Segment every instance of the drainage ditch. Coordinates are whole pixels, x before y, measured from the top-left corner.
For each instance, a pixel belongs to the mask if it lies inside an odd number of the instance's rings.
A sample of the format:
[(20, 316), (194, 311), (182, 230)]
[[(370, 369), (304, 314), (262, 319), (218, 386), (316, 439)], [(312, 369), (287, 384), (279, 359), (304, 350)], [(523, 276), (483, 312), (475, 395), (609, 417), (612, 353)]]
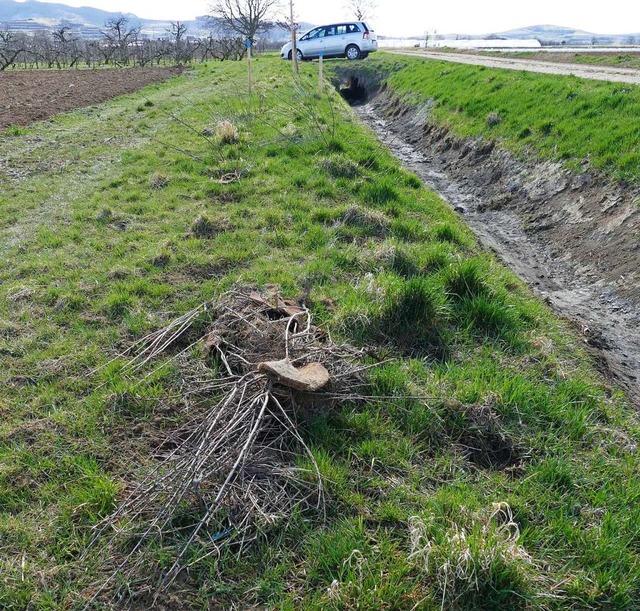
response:
[(334, 84), (363, 120), (404, 166), (418, 175), (462, 216), (485, 247), (490, 249), (559, 314), (573, 322), (603, 373), (625, 389), (630, 399), (640, 407), (640, 241), (640, 190), (613, 182), (594, 172), (573, 173), (557, 162), (517, 159), (507, 150), (481, 139), (460, 139), (430, 119), (431, 102), (418, 107), (404, 105), (383, 84), (384, 75), (372, 74), (368, 67), (361, 70), (336, 71)]

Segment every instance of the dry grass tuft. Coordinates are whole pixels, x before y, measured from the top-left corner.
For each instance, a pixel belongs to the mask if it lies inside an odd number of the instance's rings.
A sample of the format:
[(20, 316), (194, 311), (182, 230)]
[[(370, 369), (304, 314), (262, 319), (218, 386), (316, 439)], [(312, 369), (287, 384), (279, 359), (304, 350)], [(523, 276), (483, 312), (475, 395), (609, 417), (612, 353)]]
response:
[(358, 163), (347, 157), (342, 155), (335, 154), (327, 157), (322, 157), (318, 163), (319, 168), (334, 178), (356, 179), (361, 173), (361, 169)]
[(199, 238), (210, 239), (221, 233), (231, 230), (231, 226), (227, 219), (218, 219), (212, 220), (206, 213), (201, 213), (194, 220), (191, 226), (190, 233), (194, 236)]
[(170, 184), (170, 179), (166, 175), (159, 172), (155, 172), (149, 180), (149, 187), (152, 189), (162, 189), (166, 187)]
[(383, 238), (388, 236), (390, 232), (390, 221), (383, 213), (366, 209), (356, 206), (352, 206), (345, 211), (340, 221), (342, 225), (355, 228), (362, 230), (366, 236)]
[(499, 113), (495, 112), (492, 112), (488, 114), (486, 118), (486, 122), (488, 126), (492, 127), (501, 123), (502, 122), (502, 118)]
[(229, 121), (224, 120), (217, 123), (216, 128), (216, 136), (220, 144), (236, 144), (239, 140), (239, 133), (237, 127)]
[(491, 509), (465, 516), (459, 522), (453, 522), (443, 536), (441, 530), (435, 526), (433, 516), (426, 520), (416, 516), (409, 519), (409, 531), (411, 546), (409, 558), (421, 566), (426, 573), (435, 576), (441, 597), (442, 607), (450, 609), (463, 609), (478, 593), (482, 598), (482, 593), (498, 577), (510, 581), (516, 590), (535, 597), (535, 584), (542, 579), (525, 548), (519, 545), (520, 531), (509, 505), (504, 502), (494, 503)]

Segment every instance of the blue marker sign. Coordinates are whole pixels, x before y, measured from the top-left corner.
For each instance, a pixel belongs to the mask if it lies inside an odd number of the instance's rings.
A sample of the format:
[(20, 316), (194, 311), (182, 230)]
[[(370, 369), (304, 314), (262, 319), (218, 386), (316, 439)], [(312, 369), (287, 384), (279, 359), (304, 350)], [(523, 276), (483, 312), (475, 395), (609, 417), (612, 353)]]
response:
[(249, 50), (250, 47), (251, 49), (252, 43), (251, 39), (247, 39), (246, 42), (246, 46)]

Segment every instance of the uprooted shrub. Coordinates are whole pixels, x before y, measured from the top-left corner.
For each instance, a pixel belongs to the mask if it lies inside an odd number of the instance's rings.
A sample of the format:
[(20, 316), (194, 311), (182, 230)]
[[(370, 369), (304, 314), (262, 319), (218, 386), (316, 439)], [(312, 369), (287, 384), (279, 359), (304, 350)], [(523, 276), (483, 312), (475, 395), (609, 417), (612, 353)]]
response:
[[(357, 364), (363, 353), (346, 345), (336, 346), (322, 330), (313, 325), (308, 309), (297, 301), (281, 299), (276, 293), (266, 293), (242, 286), (184, 315), (164, 328), (143, 338), (131, 349), (138, 353), (124, 368), (130, 374), (143, 371), (166, 350), (180, 346), (172, 361), (177, 363), (186, 406), (191, 416), (187, 425), (168, 433), (154, 453), (156, 465), (133, 484), (115, 512), (96, 527), (92, 545), (102, 545), (105, 565), (112, 573), (95, 593), (94, 600), (113, 587), (117, 578), (146, 582), (147, 589), (161, 591), (169, 587), (186, 564), (191, 565), (229, 545), (245, 546), (258, 532), (282, 523), (295, 513), (322, 510), (324, 494), (318, 465), (305, 443), (301, 424), (310, 414), (329, 413), (344, 402), (357, 399), (359, 388), (364, 384), (363, 367)], [(144, 573), (145, 550), (161, 545), (169, 567), (161, 577)], [(191, 338), (189, 334), (192, 329), (200, 330)]]

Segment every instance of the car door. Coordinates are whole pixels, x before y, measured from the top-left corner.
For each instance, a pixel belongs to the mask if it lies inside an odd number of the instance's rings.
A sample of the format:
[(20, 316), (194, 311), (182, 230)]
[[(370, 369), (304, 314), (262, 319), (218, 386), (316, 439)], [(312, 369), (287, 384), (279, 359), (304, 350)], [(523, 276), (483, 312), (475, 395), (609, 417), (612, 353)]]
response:
[(335, 26), (335, 30), (334, 43), (332, 46), (333, 49), (332, 54), (335, 55), (343, 55), (346, 47), (348, 43), (347, 32), (347, 24), (340, 24)]
[(324, 27), (318, 27), (310, 31), (300, 38), (298, 47), (304, 56), (305, 57), (317, 57), (323, 48), (322, 43), (324, 36)]
[(325, 35), (323, 41), (323, 52), (325, 56), (337, 55), (337, 54), (341, 53), (339, 36), (336, 35), (337, 27), (336, 25), (325, 26)]

